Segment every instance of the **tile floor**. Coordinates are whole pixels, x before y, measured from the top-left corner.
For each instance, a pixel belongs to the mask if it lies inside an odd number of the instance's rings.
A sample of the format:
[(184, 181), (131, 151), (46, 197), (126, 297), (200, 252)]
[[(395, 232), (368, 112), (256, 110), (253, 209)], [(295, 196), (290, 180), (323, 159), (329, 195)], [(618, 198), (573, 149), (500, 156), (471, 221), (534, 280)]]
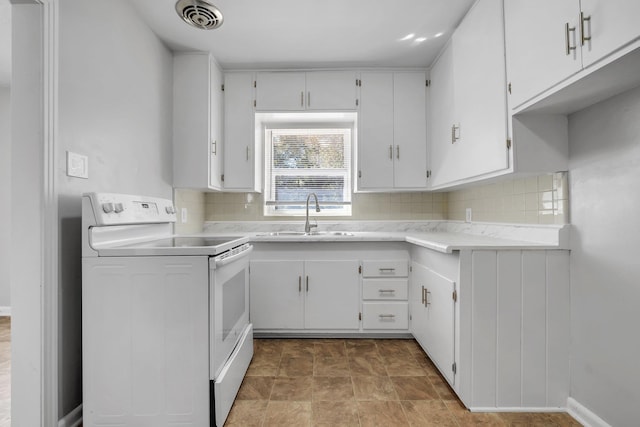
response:
[(466, 410), (442, 378), (426, 355), (414, 340), (299, 339), (283, 340), (256, 339), (254, 357), (225, 426), (332, 426), (454, 426), (458, 427), (475, 426), (581, 426), (565, 413), (532, 414), (528, 413), (472, 413)]
[(10, 413), (11, 401), (11, 345), (10, 338), (11, 318), (2, 316), (0, 319), (0, 427), (9, 427), (11, 423)]

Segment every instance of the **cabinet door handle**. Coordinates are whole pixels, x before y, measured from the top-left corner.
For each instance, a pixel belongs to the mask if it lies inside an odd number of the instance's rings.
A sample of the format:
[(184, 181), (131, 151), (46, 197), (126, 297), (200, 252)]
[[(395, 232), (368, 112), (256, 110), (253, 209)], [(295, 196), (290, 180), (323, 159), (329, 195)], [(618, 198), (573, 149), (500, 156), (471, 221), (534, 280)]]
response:
[(304, 93), (305, 92), (301, 91), (301, 107), (304, 107)]
[(217, 141), (214, 140), (212, 143), (212, 153), (213, 155), (217, 155)]
[(310, 97), (310, 90), (307, 95), (307, 106), (309, 107), (311, 106)]
[(249, 146), (247, 146), (246, 149), (246, 159), (247, 163), (249, 161), (249, 157), (250, 153), (249, 150)]
[(309, 290), (309, 276), (306, 276), (306, 291), (308, 294)]
[(460, 126), (455, 126), (457, 125), (453, 124), (451, 130), (451, 143), (453, 144), (458, 140), (460, 139), (459, 130), (460, 130)]
[(299, 293), (301, 292), (302, 284), (302, 278), (303, 277), (299, 276)]
[[(580, 15), (580, 19), (581, 41), (581, 45), (584, 46), (586, 41), (590, 41), (591, 39), (591, 16), (586, 16), (585, 17), (584, 12), (581, 11)], [(585, 22), (589, 22), (589, 35), (588, 38), (585, 34)]]
[(430, 295), (430, 291), (427, 290), (429, 289), (425, 289), (425, 307), (429, 306), (432, 303), (429, 300), (428, 296)]
[(420, 287), (422, 288), (421, 295), (421, 304), (424, 305), (425, 305), (425, 288), (424, 286)]
[(393, 159), (393, 146), (391, 145), (389, 145), (389, 158), (392, 159)]
[(399, 145), (396, 145), (396, 157), (399, 161), (400, 157), (400, 149)]
[(565, 23), (565, 27), (566, 53), (567, 57), (570, 54), (572, 50), (576, 50), (576, 46), (571, 46), (570, 39), (570, 33), (573, 32), (575, 33), (576, 27), (570, 27), (569, 23)]

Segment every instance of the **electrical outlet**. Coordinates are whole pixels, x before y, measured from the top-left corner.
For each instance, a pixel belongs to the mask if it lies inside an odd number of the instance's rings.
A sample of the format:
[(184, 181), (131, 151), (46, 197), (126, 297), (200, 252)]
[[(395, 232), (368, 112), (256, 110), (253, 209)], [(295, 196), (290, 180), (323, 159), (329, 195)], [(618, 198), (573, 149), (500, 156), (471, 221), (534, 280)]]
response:
[(470, 208), (466, 208), (465, 217), (465, 222), (470, 223), (472, 222), (472, 209)]
[(188, 219), (188, 212), (187, 208), (181, 208), (181, 216), (180, 214), (181, 219), (181, 223), (187, 223)]

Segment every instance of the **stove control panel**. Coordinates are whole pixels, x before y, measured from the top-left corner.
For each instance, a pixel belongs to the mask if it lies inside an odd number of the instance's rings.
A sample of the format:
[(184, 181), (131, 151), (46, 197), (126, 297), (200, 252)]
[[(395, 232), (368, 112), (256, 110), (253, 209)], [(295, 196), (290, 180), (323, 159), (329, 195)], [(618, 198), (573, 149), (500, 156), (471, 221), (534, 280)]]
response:
[(91, 208), (95, 221), (95, 225), (123, 225), (157, 223), (171, 223), (176, 222), (176, 211), (174, 206), (172, 200), (159, 198), (124, 194), (108, 193), (87, 193), (82, 196)]

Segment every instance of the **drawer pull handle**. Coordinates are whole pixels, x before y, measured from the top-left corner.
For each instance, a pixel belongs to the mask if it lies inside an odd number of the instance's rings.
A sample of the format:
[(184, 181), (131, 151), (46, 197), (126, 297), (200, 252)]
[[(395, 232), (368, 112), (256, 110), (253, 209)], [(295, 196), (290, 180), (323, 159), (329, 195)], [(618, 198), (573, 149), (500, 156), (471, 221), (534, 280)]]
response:
[(381, 314), (380, 313), (379, 318), (384, 320), (385, 319), (394, 319), (395, 317), (395, 315), (391, 314)]
[(379, 292), (382, 293), (395, 293), (395, 290), (393, 289), (379, 289)]
[(395, 268), (379, 268), (379, 270), (381, 273), (385, 273), (386, 272), (391, 273), (395, 272)]

